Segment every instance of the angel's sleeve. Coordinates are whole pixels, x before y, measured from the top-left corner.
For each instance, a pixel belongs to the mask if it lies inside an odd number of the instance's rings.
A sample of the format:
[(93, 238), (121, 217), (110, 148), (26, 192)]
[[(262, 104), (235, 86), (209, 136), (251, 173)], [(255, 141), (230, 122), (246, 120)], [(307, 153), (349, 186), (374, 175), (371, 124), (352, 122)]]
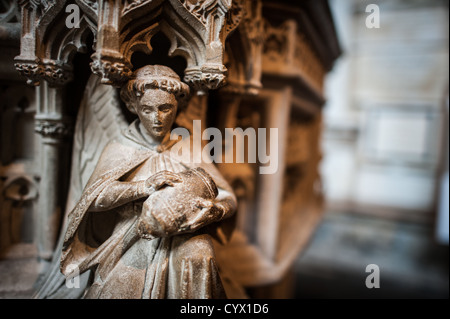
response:
[(147, 188), (145, 185), (145, 180), (141, 181), (129, 182), (115, 181), (108, 186), (103, 189), (95, 199), (90, 206), (88, 210), (92, 212), (97, 212), (109, 210), (123, 205), (130, 202), (135, 201), (148, 196)]

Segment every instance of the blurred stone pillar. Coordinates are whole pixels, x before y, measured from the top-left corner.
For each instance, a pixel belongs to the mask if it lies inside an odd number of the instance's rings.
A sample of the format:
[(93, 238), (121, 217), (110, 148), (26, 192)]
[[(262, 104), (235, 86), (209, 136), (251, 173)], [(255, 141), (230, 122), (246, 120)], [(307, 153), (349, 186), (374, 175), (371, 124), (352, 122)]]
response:
[(50, 87), (46, 81), (45, 81), (36, 89), (38, 104), (35, 119), (35, 131), (42, 136), (41, 155), (40, 164), (41, 178), (39, 188), (39, 194), (37, 214), (37, 221), (35, 224), (35, 233), (38, 250), (38, 254), (41, 260), (50, 260), (53, 253), (60, 228), (63, 192), (64, 187), (62, 187), (64, 174), (61, 170), (65, 165), (61, 164), (63, 153), (67, 148), (64, 142), (66, 137), (71, 134), (71, 127), (68, 121), (63, 117), (62, 112), (64, 89), (63, 87)]

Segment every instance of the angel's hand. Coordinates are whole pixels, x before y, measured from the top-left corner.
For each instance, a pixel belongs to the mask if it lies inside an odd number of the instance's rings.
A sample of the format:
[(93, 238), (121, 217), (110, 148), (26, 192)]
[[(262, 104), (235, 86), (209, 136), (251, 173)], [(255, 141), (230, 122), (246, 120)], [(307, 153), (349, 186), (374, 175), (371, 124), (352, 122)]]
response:
[(201, 209), (206, 211), (210, 211), (214, 206), (214, 205), (213, 201), (205, 199), (200, 198), (196, 200), (196, 207), (200, 208)]
[(222, 206), (214, 201), (199, 198), (196, 200), (195, 205), (197, 207), (198, 211), (185, 221), (181, 226), (181, 231), (188, 231), (190, 232), (195, 231), (209, 224), (218, 220), (222, 214)]
[(169, 186), (174, 187), (175, 183), (179, 183), (183, 181), (182, 180), (178, 174), (168, 171), (161, 171), (153, 175), (146, 180), (145, 185), (148, 188), (153, 188), (154, 190), (158, 190), (162, 188), (164, 186)]

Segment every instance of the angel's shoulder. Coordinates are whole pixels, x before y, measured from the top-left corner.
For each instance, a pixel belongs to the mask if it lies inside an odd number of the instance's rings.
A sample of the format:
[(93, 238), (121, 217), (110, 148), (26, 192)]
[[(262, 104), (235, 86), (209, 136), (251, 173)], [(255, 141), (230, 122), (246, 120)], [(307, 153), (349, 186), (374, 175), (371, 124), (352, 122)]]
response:
[(105, 145), (99, 159), (106, 159), (104, 158), (110, 159), (119, 158), (125, 155), (129, 155), (135, 151), (135, 148), (124, 140), (125, 139), (120, 138), (116, 138), (111, 140)]

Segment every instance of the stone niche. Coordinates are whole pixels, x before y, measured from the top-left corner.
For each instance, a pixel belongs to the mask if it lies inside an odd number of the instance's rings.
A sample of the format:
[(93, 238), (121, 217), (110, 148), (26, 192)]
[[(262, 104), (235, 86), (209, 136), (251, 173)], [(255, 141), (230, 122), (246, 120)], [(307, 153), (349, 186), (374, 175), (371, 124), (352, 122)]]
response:
[[(192, 129), (194, 120), (201, 120), (201, 128), (214, 127), (220, 131), (225, 146), (225, 129), (277, 129), (277, 141), (272, 146), (278, 163), (277, 170), (269, 174), (260, 174), (263, 164), (250, 162), (216, 163), (216, 168), (230, 186), (237, 200), (235, 215), (223, 221), (229, 238), (226, 244), (213, 240), (216, 261), (228, 298), (289, 298), (293, 291), (293, 263), (307, 243), (321, 217), (322, 205), (321, 182), (318, 167), (320, 160), (321, 109), (324, 104), (323, 80), (340, 53), (328, 2), (307, 0), (298, 2), (259, 0), (144, 0), (140, 1), (86, 0), (62, 1), (10, 1), (0, 4), (1, 67), (0, 74), (0, 190), (0, 253), (5, 263), (10, 249), (31, 249), (33, 257), (39, 261), (36, 271), (39, 275), (30, 296), (41, 298), (80, 298), (91, 281), (89, 274), (81, 275), (81, 288), (68, 291), (60, 268), (61, 252), (70, 214), (100, 157), (100, 151), (117, 133), (117, 128), (128, 125), (136, 118), (119, 98), (119, 91), (133, 76), (133, 72), (143, 66), (156, 64), (170, 67), (191, 90), (185, 113), (176, 118), (177, 125)], [(247, 140), (244, 148), (233, 147), (234, 152), (248, 160), (253, 144)], [(75, 14), (78, 24), (68, 29), (67, 22), (69, 14)], [(96, 120), (98, 127), (93, 129), (89, 122)]]

